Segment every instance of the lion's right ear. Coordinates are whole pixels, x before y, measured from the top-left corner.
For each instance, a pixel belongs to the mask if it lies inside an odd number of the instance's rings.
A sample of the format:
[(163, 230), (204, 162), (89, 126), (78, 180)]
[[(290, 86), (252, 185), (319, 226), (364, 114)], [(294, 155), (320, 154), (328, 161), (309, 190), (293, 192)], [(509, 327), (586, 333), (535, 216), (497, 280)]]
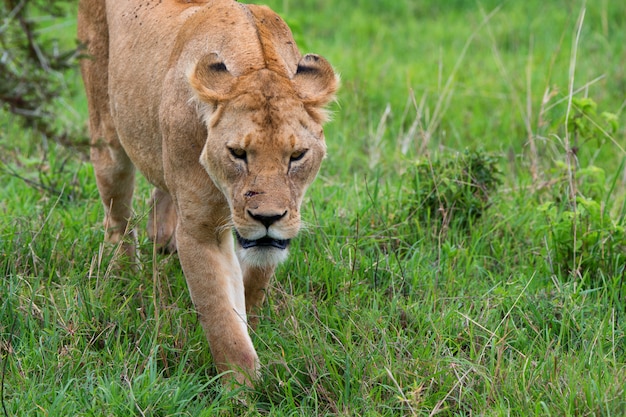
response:
[(219, 104), (219, 102), (227, 100), (236, 78), (230, 73), (224, 63), (216, 53), (211, 53), (202, 57), (197, 63), (189, 76), (189, 80), (190, 84), (202, 101), (215, 105)]

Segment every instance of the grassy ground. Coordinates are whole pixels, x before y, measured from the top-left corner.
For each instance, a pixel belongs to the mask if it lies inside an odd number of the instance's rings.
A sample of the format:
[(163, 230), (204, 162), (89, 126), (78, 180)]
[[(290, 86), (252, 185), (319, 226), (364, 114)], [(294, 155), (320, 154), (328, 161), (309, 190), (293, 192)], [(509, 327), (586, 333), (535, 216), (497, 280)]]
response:
[[(626, 254), (625, 164), (626, 4), (618, 0), (570, 1), (378, 1), (277, 0), (267, 2), (290, 22), (303, 51), (323, 53), (342, 75), (343, 83), (333, 122), (326, 128), (329, 156), (303, 207), (309, 228), (293, 245), (291, 258), (277, 272), (254, 342), (263, 363), (262, 382), (255, 391), (224, 393), (217, 382), (208, 348), (191, 304), (176, 256), (156, 256), (144, 233), (140, 235), (142, 270), (110, 269), (113, 251), (103, 243), (102, 214), (92, 171), (82, 147), (67, 147), (22, 130), (9, 114), (0, 113), (0, 266), (4, 277), (0, 290), (1, 411), (8, 416), (366, 415), (371, 416), (486, 415), (620, 416), (626, 414), (625, 266)], [(58, 102), (58, 123), (84, 133), (86, 107), (76, 72), (66, 76), (68, 94)], [(135, 208), (138, 228), (144, 230), (149, 186), (140, 179)], [(71, 41), (75, 28), (72, 16), (48, 30)]]

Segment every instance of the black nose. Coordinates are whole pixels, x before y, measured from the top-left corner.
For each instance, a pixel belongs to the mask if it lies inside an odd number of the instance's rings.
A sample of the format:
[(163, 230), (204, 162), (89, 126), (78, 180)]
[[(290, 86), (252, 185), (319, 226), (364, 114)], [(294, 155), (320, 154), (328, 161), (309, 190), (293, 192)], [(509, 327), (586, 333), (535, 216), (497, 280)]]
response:
[(287, 213), (287, 211), (281, 214), (253, 213), (248, 210), (248, 214), (254, 219), (258, 221), (263, 224), (267, 228), (268, 228), (277, 221), (285, 217)]

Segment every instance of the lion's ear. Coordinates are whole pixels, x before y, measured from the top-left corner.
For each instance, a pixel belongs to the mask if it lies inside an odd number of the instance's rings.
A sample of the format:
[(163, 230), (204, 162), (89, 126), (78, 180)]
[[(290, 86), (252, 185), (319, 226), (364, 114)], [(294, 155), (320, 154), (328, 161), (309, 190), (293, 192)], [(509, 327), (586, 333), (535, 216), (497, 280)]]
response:
[(329, 62), (321, 56), (313, 54), (307, 54), (301, 58), (294, 76), (293, 80), (296, 90), (303, 101), (306, 107), (316, 115), (320, 122), (325, 119), (325, 115), (323, 111), (323, 107), (335, 98), (335, 93), (338, 87), (338, 78)]
[(235, 82), (235, 78), (228, 70), (224, 63), (216, 53), (211, 53), (202, 57), (197, 63), (189, 76), (189, 80), (190, 84), (201, 100), (216, 105), (220, 102), (228, 99), (231, 90)]

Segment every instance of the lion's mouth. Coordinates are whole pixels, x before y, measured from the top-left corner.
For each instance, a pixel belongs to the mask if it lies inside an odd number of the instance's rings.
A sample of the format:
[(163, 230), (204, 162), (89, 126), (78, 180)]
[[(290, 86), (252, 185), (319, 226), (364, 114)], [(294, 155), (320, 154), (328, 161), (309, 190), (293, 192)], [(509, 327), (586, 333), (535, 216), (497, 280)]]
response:
[(290, 242), (290, 239), (281, 240), (272, 238), (268, 236), (259, 239), (253, 240), (249, 240), (244, 238), (240, 236), (238, 232), (235, 232), (237, 240), (243, 249), (249, 249), (255, 247), (271, 247), (283, 250), (287, 248)]

